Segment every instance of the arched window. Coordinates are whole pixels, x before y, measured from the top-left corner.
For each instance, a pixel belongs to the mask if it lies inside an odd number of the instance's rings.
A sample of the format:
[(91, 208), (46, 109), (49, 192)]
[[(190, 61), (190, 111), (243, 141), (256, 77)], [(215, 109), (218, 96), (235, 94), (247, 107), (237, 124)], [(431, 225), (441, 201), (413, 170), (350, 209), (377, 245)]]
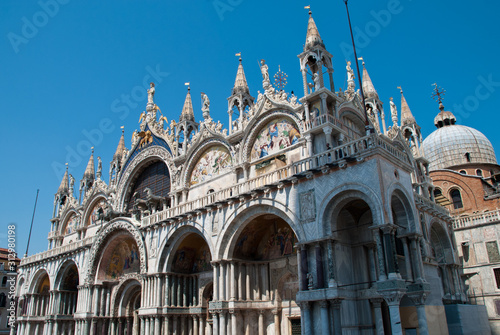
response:
[(435, 199), (440, 196), (442, 195), (442, 193), (441, 189), (437, 188), (434, 190), (434, 199)]
[(6, 297), (5, 293), (1, 293), (0, 296), (0, 307), (6, 307)]
[(6, 287), (7, 282), (7, 278), (5, 275), (2, 280), (2, 284), (1, 285), (2, 287)]
[(464, 170), (460, 170), (460, 173), (465, 175), (468, 173)]
[(454, 209), (456, 209), (463, 208), (463, 204), (461, 194), (459, 190), (458, 189), (454, 189), (450, 191), (450, 194), (452, 201)]
[(482, 177), (483, 175), (483, 173), (481, 169), (477, 169), (476, 171), (476, 175)]
[(471, 162), (471, 157), (469, 152), (468, 152), (464, 154), (466, 155), (465, 156), (466, 162)]

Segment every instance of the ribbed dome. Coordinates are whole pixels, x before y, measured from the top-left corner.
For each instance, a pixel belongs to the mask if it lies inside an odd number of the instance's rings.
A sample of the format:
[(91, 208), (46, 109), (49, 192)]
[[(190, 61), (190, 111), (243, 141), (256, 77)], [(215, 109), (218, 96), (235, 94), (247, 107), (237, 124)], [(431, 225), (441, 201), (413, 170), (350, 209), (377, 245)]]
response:
[(425, 156), (430, 161), (429, 169), (434, 170), (448, 168), (456, 165), (465, 164), (483, 164), (481, 163), (497, 164), (495, 153), (490, 141), (482, 133), (475, 129), (466, 126), (451, 124), (452, 125), (443, 126), (432, 133), (423, 141), (423, 149)]

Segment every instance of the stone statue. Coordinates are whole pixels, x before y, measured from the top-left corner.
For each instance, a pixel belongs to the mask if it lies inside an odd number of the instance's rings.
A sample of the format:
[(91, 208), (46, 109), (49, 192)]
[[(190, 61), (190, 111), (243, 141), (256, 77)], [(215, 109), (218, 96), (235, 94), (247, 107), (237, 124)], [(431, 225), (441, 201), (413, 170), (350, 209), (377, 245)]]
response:
[(100, 179), (102, 175), (102, 162), (100, 156), (97, 157), (98, 163), (98, 164), (96, 176), (99, 180)]
[(316, 73), (314, 73), (312, 77), (314, 83), (314, 87), (315, 91), (319, 89), (320, 88), (319, 75)]
[(263, 79), (263, 83), (270, 83), (268, 71), (268, 67), (265, 63), (265, 61), (266, 60), (262, 59), (260, 68), (262, 73)]
[(397, 126), (398, 122), (398, 113), (397, 108), (394, 102), (393, 103), (393, 99), (391, 96), (390, 101), (390, 105), (392, 120), (394, 125)]
[(155, 92), (155, 86), (153, 82), (151, 82), (150, 85), (150, 89), (147, 90), (148, 96), (148, 104), (154, 104), (153, 100)]
[(201, 97), (203, 101), (202, 110), (204, 119), (206, 120), (210, 119), (210, 113), (209, 115), (210, 110), (209, 109), (210, 105), (210, 101), (208, 97), (205, 93), (201, 92)]
[(312, 273), (308, 272), (306, 276), (307, 278), (308, 284), (308, 288), (309, 290), (313, 290), (314, 286), (313, 281), (313, 277)]
[(355, 79), (354, 74), (354, 72), (351, 67), (351, 62), (349, 61), (347, 61), (346, 69), (347, 71), (347, 77), (348, 75), (347, 80), (349, 81), (353, 81)]
[(71, 196), (73, 196), (74, 190), (74, 186), (75, 180), (74, 178), (70, 173), (69, 178), (70, 181), (69, 186), (69, 192)]

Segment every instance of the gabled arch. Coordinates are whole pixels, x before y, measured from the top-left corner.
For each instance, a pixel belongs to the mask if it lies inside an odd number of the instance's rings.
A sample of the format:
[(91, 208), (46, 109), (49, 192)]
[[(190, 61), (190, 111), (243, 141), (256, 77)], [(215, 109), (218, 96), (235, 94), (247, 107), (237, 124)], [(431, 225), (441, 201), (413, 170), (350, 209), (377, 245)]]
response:
[(95, 206), (102, 200), (106, 203), (108, 203), (108, 196), (102, 191), (95, 194), (88, 200), (84, 206), (83, 211), (81, 226), (83, 227), (87, 227), (88, 226), (88, 222), (93, 211)]
[(161, 161), (166, 164), (170, 174), (171, 180), (177, 180), (179, 176), (178, 173), (181, 171), (178, 171), (173, 162), (171, 153), (164, 147), (157, 145), (153, 145), (142, 150), (139, 154), (134, 157), (122, 172), (117, 188), (118, 208), (124, 210), (125, 203), (127, 192), (132, 185), (133, 177), (146, 165), (154, 161)]
[(85, 282), (89, 284), (93, 283), (96, 279), (97, 268), (100, 262), (101, 255), (107, 245), (110, 238), (112, 238), (115, 233), (120, 231), (125, 232), (131, 235), (137, 245), (140, 263), (140, 273), (147, 273), (147, 256), (146, 247), (142, 235), (135, 225), (130, 222), (130, 219), (118, 218), (111, 221), (100, 230), (93, 243), (89, 253), (89, 257), (87, 265), (88, 267)]
[(235, 158), (232, 153), (231, 146), (227, 141), (221, 138), (212, 138), (205, 141), (198, 145), (195, 151), (191, 153), (187, 160), (187, 164), (184, 164), (184, 168), (182, 172), (182, 185), (185, 187), (189, 187), (191, 175), (193, 170), (201, 157), (209, 150), (213, 147), (221, 146), (227, 149), (232, 161), (232, 164), (234, 164)]
[(245, 136), (240, 143), (243, 143), (242, 160), (245, 161), (250, 161), (252, 160), (250, 156), (251, 155), (252, 147), (258, 136), (266, 125), (276, 119), (283, 118), (288, 119), (296, 128), (299, 132), (299, 133), (302, 138), (304, 130), (303, 124), (296, 114), (288, 110), (282, 109), (276, 109), (268, 111), (264, 114), (254, 123), (247, 126), (247, 128), (252, 129)]
[(436, 261), (440, 264), (449, 264), (454, 262), (454, 252), (451, 241), (446, 229), (438, 222), (434, 221), (431, 225), (430, 234), (430, 240)]
[[(418, 220), (416, 216), (416, 212), (411, 204), (414, 202), (411, 196), (401, 183), (395, 181), (387, 190), (387, 198), (389, 201), (387, 203), (389, 213), (394, 212), (398, 221), (407, 223), (407, 232), (418, 232)], [(397, 222), (392, 222), (395, 224)]]

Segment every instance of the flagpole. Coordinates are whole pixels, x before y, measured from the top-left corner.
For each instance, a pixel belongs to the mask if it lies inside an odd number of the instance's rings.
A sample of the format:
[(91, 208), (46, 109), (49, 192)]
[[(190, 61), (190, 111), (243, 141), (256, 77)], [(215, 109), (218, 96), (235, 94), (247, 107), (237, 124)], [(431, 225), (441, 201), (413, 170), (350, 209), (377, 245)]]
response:
[(358, 77), (358, 79), (363, 106), (365, 117), (365, 130), (368, 135), (371, 131), (369, 124), (366, 106), (364, 94), (362, 84), (359, 67), (355, 44), (353, 36), (352, 28), (351, 23), (348, 7), (348, 0), (344, 0), (344, 1), (346, 8), (349, 25), (350, 31), (353, 47)]
[(28, 255), (28, 253), (30, 241), (32, 230), (34, 219), (36, 208), (39, 191), (39, 189), (37, 189), (36, 199), (35, 201), (32, 218), (30, 228), (28, 240), (27, 245), (26, 252), (24, 256), (27, 257)]

